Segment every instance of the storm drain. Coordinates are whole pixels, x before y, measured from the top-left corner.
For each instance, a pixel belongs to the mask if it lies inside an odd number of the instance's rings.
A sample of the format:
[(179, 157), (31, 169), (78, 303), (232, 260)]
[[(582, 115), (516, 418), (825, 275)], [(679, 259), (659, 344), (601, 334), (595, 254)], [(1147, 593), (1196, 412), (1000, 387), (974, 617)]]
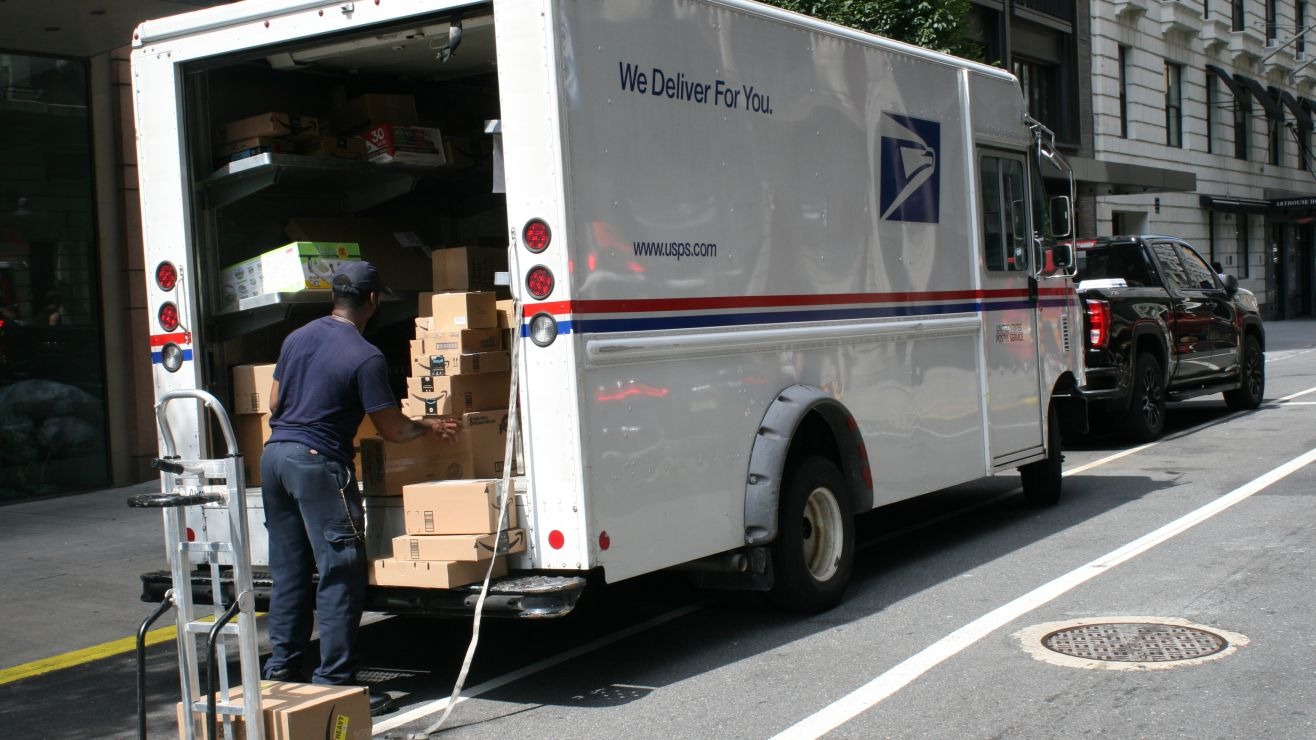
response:
[(1024, 648), (1039, 660), (1065, 666), (1121, 670), (1147, 670), (1193, 665), (1223, 657), (1249, 642), (1245, 636), (1172, 618), (1121, 617), (1114, 618), (1074, 620), (1033, 626), (1016, 634)]

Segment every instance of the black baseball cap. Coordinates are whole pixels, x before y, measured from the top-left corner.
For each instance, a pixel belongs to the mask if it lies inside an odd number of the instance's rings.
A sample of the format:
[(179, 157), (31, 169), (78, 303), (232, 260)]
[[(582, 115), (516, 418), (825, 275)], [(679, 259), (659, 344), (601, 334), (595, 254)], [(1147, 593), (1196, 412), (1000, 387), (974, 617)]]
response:
[(376, 270), (371, 263), (364, 261), (343, 261), (337, 266), (331, 279), (333, 293), (347, 295), (366, 296), (373, 291), (391, 295), (392, 291), (383, 284)]

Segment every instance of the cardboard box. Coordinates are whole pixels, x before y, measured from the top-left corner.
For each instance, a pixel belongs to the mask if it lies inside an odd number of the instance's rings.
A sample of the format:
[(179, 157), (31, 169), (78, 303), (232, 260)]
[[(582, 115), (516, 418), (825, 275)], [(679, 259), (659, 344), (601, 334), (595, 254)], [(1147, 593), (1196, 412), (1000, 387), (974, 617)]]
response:
[(515, 314), (515, 301), (511, 299), (504, 299), (496, 301), (496, 309), (498, 313), (498, 323), (497, 325), (499, 329), (509, 329), (520, 325)]
[(405, 485), (430, 480), (442, 480), (472, 477), (474, 474), (470, 448), (458, 442), (445, 442), (428, 435), (411, 441), (402, 443), (390, 443), (378, 437), (361, 439), (361, 461), (359, 472), (364, 494), (370, 496), (398, 496)]
[(437, 331), (488, 328), (497, 328), (498, 319), (495, 295), (491, 292), (453, 292), (449, 293), (422, 293), (418, 303), (418, 317), (431, 317), (431, 331)]
[[(498, 530), (500, 512), (497, 494), (499, 481), (494, 479), (431, 481), (407, 485), (403, 489), (406, 535), (492, 534)], [(518, 526), (514, 516), (515, 508), (509, 501), (507, 525), (509, 529)]]
[(408, 397), (403, 400), (402, 409), (404, 415), (413, 417), (439, 415), (452, 415), (509, 408), (510, 372), (496, 372), (461, 375), (416, 377), (408, 377)]
[(362, 217), (297, 217), (289, 220), (285, 227), (285, 234), (294, 241), (357, 243), (361, 259), (372, 262), (386, 286), (396, 291), (422, 291), (431, 289), (430, 276), (427, 269), (430, 259), (422, 250), (426, 243), (412, 224)]
[(222, 278), (222, 308), (237, 308), (239, 300), (269, 293), (296, 292), (307, 289), (331, 289), (330, 280), (338, 265), (343, 262), (360, 260), (360, 250), (355, 243), (297, 241), (223, 269)]
[(246, 486), (257, 486), (261, 484), (260, 463), (264, 445), (271, 435), (271, 429), (269, 425), (271, 413), (246, 413), (234, 415), (231, 419), (239, 451), (242, 457)]
[[(425, 377), (510, 371), (510, 353), (503, 351), (476, 353), (439, 352), (432, 354), (425, 353), (425, 340), (411, 340), (411, 376), (416, 377)], [(433, 388), (430, 382), (428, 389), (425, 385), (421, 385), (421, 393), (432, 392)]]
[[(283, 682), (261, 681), (261, 710), (265, 740), (370, 740), (373, 732), (367, 687), (361, 686), (336, 686)], [(204, 712), (193, 714), (194, 737), (206, 738), (206, 717)], [(239, 715), (233, 722), (235, 737), (240, 740), (246, 739), (245, 719)], [(185, 737), (186, 713), (180, 701), (176, 709), (180, 737)], [(238, 685), (229, 692), (233, 703), (242, 705), (242, 688)], [(223, 737), (222, 723), (218, 730)]]
[(466, 354), (499, 351), (504, 349), (499, 331), (495, 329), (441, 330), (430, 330), (433, 317), (420, 317), (416, 319), (417, 328), (415, 338), (423, 342), (423, 354)]
[(317, 156), (336, 159), (353, 160), (365, 160), (367, 148), (364, 140), (356, 136), (320, 136), (310, 140), (299, 149), (299, 153), (311, 156)]
[(393, 539), (393, 558), (399, 560), (428, 561), (455, 561), (468, 562), (486, 560), (495, 555), (499, 556), (525, 551), (526, 543), (524, 530), (518, 528), (503, 531), (499, 537), (492, 534), (474, 535), (402, 535)]
[(435, 128), (386, 123), (368, 127), (362, 135), (367, 145), (367, 159), (372, 162), (405, 164), (423, 166), (442, 166), (445, 161), (440, 130)]
[(238, 141), (225, 143), (215, 147), (214, 152), (216, 167), (222, 166), (227, 163), (264, 153), (286, 153), (294, 150), (291, 142), (285, 139), (259, 136), (261, 137), (249, 137)]
[(224, 128), (224, 142), (235, 142), (255, 137), (267, 137), (300, 140), (319, 137), (319, 126), (316, 117), (280, 112), (266, 112), (226, 124)]
[[(444, 562), (380, 559), (372, 562), (369, 577), (370, 585), (422, 588), (454, 588), (482, 581), (490, 568), (490, 561), (474, 562)], [(506, 558), (499, 557), (492, 562), (492, 577), (497, 578), (507, 574)]]
[(233, 402), (231, 408), (232, 414), (255, 414), (270, 413), (269, 394), (273, 384), (274, 364), (247, 364), (235, 366), (232, 371), (233, 391)]
[(473, 247), (468, 246), (446, 248), (432, 253), (432, 282), (434, 291), (494, 291), (494, 277), (497, 272), (507, 271), (508, 259), (506, 247)]
[(374, 124), (391, 123), (402, 125), (417, 125), (420, 121), (413, 96), (408, 94), (392, 94), (370, 93), (355, 98), (333, 111), (328, 117), (325, 123), (325, 133), (333, 135), (355, 134)]

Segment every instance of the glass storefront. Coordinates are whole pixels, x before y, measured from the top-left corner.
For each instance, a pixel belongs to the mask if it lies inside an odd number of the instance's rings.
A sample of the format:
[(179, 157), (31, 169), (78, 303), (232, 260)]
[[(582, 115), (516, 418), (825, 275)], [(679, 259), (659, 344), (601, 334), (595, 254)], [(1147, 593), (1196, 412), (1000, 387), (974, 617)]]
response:
[(108, 483), (100, 307), (89, 107), (85, 61), (0, 53), (0, 501), (93, 489)]

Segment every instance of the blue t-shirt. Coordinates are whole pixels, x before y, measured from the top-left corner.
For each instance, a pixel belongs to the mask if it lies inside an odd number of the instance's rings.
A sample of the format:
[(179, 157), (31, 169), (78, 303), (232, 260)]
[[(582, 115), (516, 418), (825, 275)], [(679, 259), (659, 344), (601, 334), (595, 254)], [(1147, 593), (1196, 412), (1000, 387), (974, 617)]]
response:
[(311, 322), (291, 333), (284, 341), (273, 375), (279, 384), (277, 407), (270, 421), (271, 435), (268, 442), (297, 442), (305, 444), (346, 465), (353, 461), (353, 440), (365, 414), (393, 406), (397, 403), (388, 381), (387, 364), (381, 351), (363, 338), (354, 326), (327, 316)]

